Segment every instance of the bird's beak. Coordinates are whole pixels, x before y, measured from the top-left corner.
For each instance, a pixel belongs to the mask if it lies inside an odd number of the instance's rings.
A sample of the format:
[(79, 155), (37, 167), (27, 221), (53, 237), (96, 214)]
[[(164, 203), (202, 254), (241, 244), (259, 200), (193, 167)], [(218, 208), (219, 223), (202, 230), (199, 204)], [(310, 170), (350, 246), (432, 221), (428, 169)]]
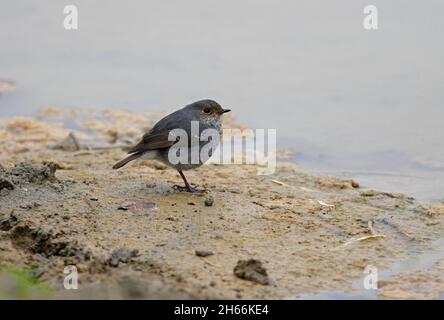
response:
[(231, 109), (223, 109), (222, 113), (226, 113), (231, 111)]

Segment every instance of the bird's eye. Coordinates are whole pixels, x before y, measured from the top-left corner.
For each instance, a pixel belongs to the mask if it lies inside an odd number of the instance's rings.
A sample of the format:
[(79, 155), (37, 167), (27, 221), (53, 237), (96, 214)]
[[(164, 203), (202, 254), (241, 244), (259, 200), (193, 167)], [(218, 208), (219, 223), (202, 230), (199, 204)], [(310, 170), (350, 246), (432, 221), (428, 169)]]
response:
[(208, 113), (206, 114), (210, 113), (210, 108), (205, 108), (203, 109), (204, 113)]

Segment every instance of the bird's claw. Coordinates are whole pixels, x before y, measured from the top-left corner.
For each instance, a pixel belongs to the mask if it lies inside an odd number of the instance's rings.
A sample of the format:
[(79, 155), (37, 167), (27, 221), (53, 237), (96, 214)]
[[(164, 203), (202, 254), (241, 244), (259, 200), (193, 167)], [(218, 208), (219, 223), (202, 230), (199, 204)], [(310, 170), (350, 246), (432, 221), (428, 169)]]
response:
[(199, 189), (189, 186), (174, 185), (173, 188), (174, 189), (181, 192), (198, 193), (204, 193), (208, 191), (204, 189)]

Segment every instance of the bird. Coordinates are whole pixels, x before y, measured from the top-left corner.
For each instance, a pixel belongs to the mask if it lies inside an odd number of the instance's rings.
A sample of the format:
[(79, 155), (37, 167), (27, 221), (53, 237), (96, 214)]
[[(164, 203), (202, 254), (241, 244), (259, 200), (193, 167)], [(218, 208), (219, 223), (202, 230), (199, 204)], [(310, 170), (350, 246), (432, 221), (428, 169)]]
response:
[[(199, 157), (198, 161), (192, 161), (192, 153), (197, 151), (199, 155), (203, 147), (209, 143), (213, 143), (208, 155), (210, 157), (215, 148), (219, 143), (222, 132), (222, 115), (232, 110), (224, 109), (216, 101), (209, 99), (203, 99), (190, 104), (166, 116), (160, 120), (147, 132), (143, 136), (140, 142), (130, 149), (127, 157), (117, 162), (112, 168), (117, 170), (130, 162), (138, 159), (151, 160), (157, 160), (177, 170), (184, 182), (185, 186), (175, 185), (175, 189), (192, 193), (204, 192), (206, 190), (200, 190), (191, 186), (184, 175), (183, 171), (194, 169), (200, 167), (207, 159), (203, 159)], [(201, 134), (208, 129), (219, 136), (212, 136), (206, 140), (201, 138)], [(193, 123), (198, 125), (198, 132), (193, 132)], [(176, 157), (172, 162), (174, 156), (182, 156), (178, 162)], [(193, 143), (197, 142), (197, 148), (193, 148)], [(180, 133), (186, 134), (186, 136), (181, 135)]]

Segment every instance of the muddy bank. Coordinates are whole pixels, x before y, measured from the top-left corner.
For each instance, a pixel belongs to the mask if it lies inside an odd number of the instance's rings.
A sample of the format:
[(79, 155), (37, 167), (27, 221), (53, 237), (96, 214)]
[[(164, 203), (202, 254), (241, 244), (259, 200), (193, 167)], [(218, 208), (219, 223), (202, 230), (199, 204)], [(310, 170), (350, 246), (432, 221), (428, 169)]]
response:
[[(55, 297), (72, 298), (255, 298), (264, 299), (296, 297), (300, 295), (325, 291), (353, 291), (355, 281), (361, 279), (366, 266), (370, 264), (382, 269), (395, 261), (414, 256), (428, 248), (431, 241), (442, 237), (444, 213), (440, 205), (427, 205), (401, 194), (362, 189), (356, 181), (304, 174), (295, 164), (280, 163), (274, 175), (258, 176), (256, 167), (249, 165), (206, 165), (187, 174), (189, 181), (209, 190), (206, 194), (199, 195), (178, 192), (171, 188), (182, 180), (175, 171), (155, 162), (138, 162), (119, 171), (110, 170), (111, 166), (125, 154), (124, 148), (135, 139), (146, 124), (130, 114), (120, 113), (127, 125), (135, 121), (130, 132), (122, 126), (109, 121), (89, 122), (89, 131), (81, 127), (67, 130), (61, 121), (48, 122), (25, 118), (0, 120), (0, 260), (4, 265), (31, 268), (38, 279), (47, 283), (53, 288)], [(79, 273), (79, 291), (63, 289), (64, 269), (65, 265), (75, 265)], [(406, 297), (389, 288), (393, 284), (386, 283), (379, 297)], [(69, 147), (59, 147), (74, 129), (78, 147), (66, 140)], [(98, 138), (108, 138), (106, 147), (96, 147), (92, 142)]]

